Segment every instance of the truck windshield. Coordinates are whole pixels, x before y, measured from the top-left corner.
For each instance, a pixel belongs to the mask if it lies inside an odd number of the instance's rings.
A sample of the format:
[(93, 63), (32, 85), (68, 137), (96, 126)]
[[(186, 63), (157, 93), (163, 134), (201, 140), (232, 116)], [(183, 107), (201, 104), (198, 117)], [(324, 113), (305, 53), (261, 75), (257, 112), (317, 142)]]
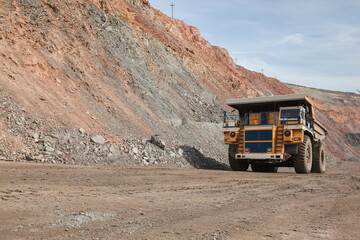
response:
[(299, 109), (289, 109), (285, 110), (281, 110), (281, 114), (280, 118), (285, 119), (298, 118), (300, 114), (299, 115), (300, 111)]

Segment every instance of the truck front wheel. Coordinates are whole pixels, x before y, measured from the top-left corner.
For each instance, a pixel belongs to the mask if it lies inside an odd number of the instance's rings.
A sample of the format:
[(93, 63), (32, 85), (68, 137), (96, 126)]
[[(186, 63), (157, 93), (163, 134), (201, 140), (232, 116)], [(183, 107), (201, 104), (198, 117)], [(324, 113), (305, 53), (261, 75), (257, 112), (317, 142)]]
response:
[(326, 159), (325, 148), (323, 144), (319, 142), (319, 146), (314, 148), (314, 157), (311, 171), (314, 173), (323, 173), (325, 172), (326, 164)]
[(299, 149), (298, 154), (294, 156), (293, 161), (294, 166), (296, 173), (303, 173), (307, 174), (311, 172), (312, 165), (313, 159), (313, 155), (311, 138), (309, 136), (305, 135), (304, 134), (304, 138), (303, 143), (299, 144)]
[(247, 171), (248, 167), (249, 167), (249, 163), (245, 161), (241, 160), (237, 160), (235, 159), (235, 155), (237, 152), (237, 145), (229, 145), (229, 153), (228, 151), (229, 162), (230, 166), (233, 171)]

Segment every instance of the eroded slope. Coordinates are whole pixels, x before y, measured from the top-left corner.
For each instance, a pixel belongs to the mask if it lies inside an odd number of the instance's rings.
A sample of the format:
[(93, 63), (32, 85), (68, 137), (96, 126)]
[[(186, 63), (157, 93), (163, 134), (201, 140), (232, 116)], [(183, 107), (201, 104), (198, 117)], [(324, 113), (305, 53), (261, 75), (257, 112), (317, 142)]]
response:
[[(169, 18), (143, 0), (117, 0), (101, 1), (79, 0), (75, 1), (35, 0), (18, 0), (10, 1), (0, 0), (1, 5), (0, 14), (0, 80), (2, 107), (0, 126), (3, 158), (22, 159), (31, 153), (36, 158), (67, 162), (86, 162), (89, 158), (96, 162), (108, 159), (109, 155), (115, 159), (127, 152), (139, 162), (144, 156), (149, 163), (152, 157), (142, 155), (147, 147), (146, 139), (156, 133), (161, 135), (169, 149), (162, 157), (175, 159), (190, 155), (183, 153), (184, 149), (203, 159), (226, 161), (226, 146), (222, 144), (221, 113), (227, 107), (223, 104), (228, 97), (248, 97), (294, 93), (291, 89), (277, 80), (235, 65), (226, 50), (211, 45), (201, 37), (199, 30), (178, 20)], [(106, 138), (106, 144), (94, 143), (91, 139), (94, 134), (100, 134)], [(196, 166), (196, 161), (187, 159), (190, 164)], [(338, 153), (332, 151), (332, 157)]]

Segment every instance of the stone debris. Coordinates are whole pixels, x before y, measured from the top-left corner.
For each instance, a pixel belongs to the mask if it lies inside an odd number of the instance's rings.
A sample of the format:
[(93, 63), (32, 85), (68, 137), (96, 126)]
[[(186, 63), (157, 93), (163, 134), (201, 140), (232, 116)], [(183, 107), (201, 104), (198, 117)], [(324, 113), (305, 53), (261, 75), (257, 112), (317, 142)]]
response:
[(151, 143), (163, 150), (165, 149), (165, 144), (163, 140), (161, 139), (159, 135), (154, 135), (152, 136), (151, 137)]
[(38, 141), (39, 138), (39, 134), (37, 133), (35, 133), (31, 136), (36, 140), (34, 141)]
[(138, 154), (139, 152), (138, 148), (134, 147), (133, 146), (132, 151), (134, 154)]
[(83, 134), (85, 133), (84, 127), (83, 129), (82, 126), (79, 130), (80, 133)]
[[(5, 161), (9, 160), (21, 162), (22, 161), (28, 161), (53, 164), (102, 165), (122, 165), (126, 166), (147, 165), (182, 167), (202, 166), (198, 161), (205, 161), (207, 167), (216, 165), (203, 155), (193, 149), (200, 149), (199, 145), (189, 145), (181, 144), (177, 139), (165, 138), (170, 143), (165, 145), (165, 139), (159, 134), (155, 134), (148, 139), (143, 137), (139, 139), (124, 139), (108, 140), (101, 135), (85, 131), (84, 128), (55, 127), (47, 125), (47, 119), (37, 116), (31, 116), (27, 114), (26, 110), (20, 108), (14, 100), (0, 86), (0, 120), (4, 125), (9, 133), (13, 138), (9, 139), (8, 135), (0, 134), (0, 160)], [(19, 149), (14, 148), (15, 145), (27, 146)]]
[(99, 135), (94, 135), (96, 136), (91, 137), (91, 141), (97, 144), (101, 144), (101, 145), (105, 143), (105, 138), (103, 136)]
[(181, 156), (183, 156), (184, 150), (181, 148), (178, 149), (178, 154)]
[(45, 152), (54, 152), (55, 150), (55, 149), (49, 146), (48, 146), (46, 147), (45, 148)]
[(26, 160), (28, 161), (32, 161), (35, 160), (32, 154), (30, 154), (26, 156)]
[(109, 149), (110, 153), (114, 153), (113, 154), (117, 152), (118, 149), (116, 145), (111, 145)]

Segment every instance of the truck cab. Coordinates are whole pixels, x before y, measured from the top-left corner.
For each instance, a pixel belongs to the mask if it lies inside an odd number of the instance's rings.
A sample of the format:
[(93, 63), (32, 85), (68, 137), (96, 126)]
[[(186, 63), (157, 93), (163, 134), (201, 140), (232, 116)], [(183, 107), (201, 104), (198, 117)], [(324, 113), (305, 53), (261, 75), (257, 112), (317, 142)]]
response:
[(313, 105), (310, 99), (302, 94), (291, 95), (277, 96), (259, 98), (241, 99), (231, 99), (227, 101), (228, 105), (233, 107), (239, 112), (230, 114), (224, 113), (224, 142), (229, 145), (229, 162), (232, 169), (240, 171), (246, 171), (250, 164), (253, 171), (268, 172), (276, 172), (279, 167), (294, 167), (297, 173), (325, 172), (325, 151), (322, 142), (328, 132), (324, 127), (315, 120)]
[(288, 124), (299, 124), (304, 122), (305, 120), (306, 122), (305, 115), (305, 108), (301, 106), (293, 106), (291, 107), (281, 107), (280, 110), (280, 122), (281, 120), (283, 124), (287, 123)]

